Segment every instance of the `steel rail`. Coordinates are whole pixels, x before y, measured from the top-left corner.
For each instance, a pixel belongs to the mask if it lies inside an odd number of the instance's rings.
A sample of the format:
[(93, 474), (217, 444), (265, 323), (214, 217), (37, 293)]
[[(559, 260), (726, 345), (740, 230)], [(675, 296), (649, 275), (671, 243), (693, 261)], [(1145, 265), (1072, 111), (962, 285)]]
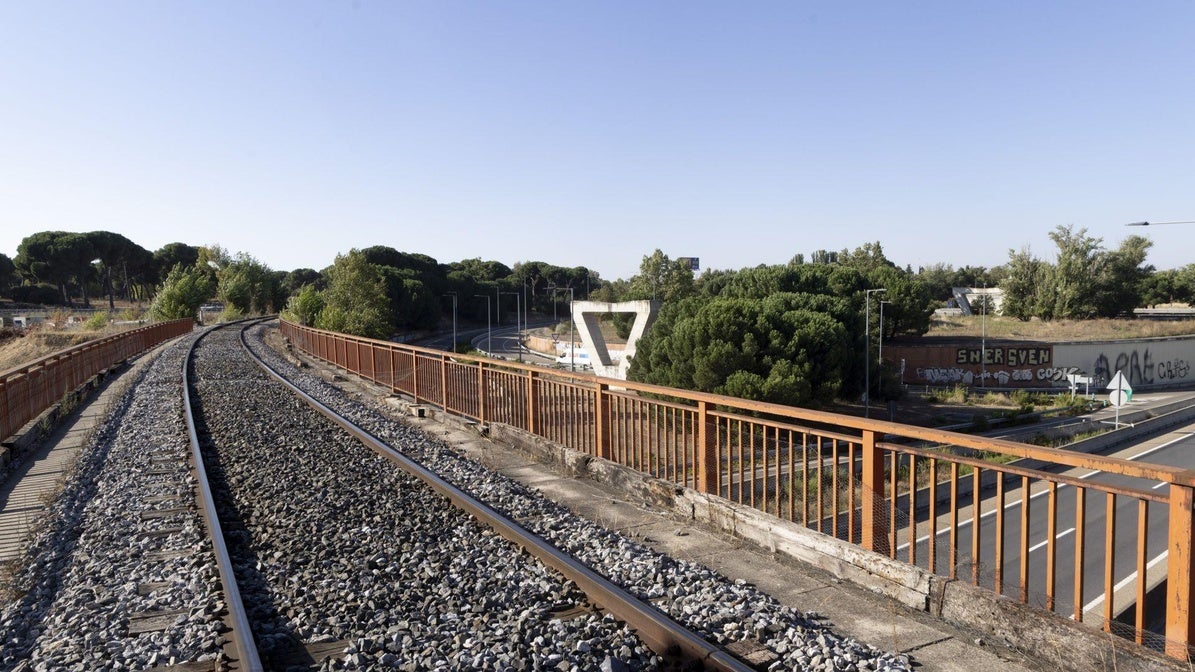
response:
[(720, 647), (707, 641), (562, 551), (444, 479), (414, 460), (391, 447), (298, 388), (249, 349), (243, 328), (240, 335), (244, 348), (251, 358), (273, 378), (288, 388), (310, 406), (344, 429), (379, 454), (389, 459), (402, 469), (423, 481), (437, 492), (508, 540), (522, 547), (546, 565), (556, 570), (575, 583), (593, 602), (629, 625), (651, 649), (664, 656), (678, 649), (685, 658), (703, 665), (705, 669), (733, 672), (749, 672), (755, 669), (737, 659)]
[(264, 668), (260, 659), (252, 633), (247, 613), (240, 594), (211, 491), (199, 444), (189, 391), (190, 365), (195, 348), (202, 339), (213, 330), (221, 327), (213, 327), (197, 337), (188, 350), (182, 366), (183, 382), (183, 410), (192, 451), (193, 467), (199, 484), (198, 493), (201, 505), (201, 511), (211, 539), (229, 618), (232, 622), (232, 638), (239, 656), (235, 667), (243, 672), (262, 672)]

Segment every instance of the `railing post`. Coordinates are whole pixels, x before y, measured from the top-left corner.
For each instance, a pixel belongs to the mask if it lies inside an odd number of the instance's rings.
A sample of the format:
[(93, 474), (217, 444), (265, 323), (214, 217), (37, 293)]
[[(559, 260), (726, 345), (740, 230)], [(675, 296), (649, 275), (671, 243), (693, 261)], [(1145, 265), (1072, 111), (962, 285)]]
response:
[(446, 413), (449, 412), (448, 391), (448, 378), (447, 367), (448, 359), (446, 355), (441, 355), (441, 386), (442, 408)]
[(419, 387), (418, 364), (418, 359), (416, 353), (411, 350), (412, 375), (411, 373), (412, 387), (412, 396), (416, 404), (419, 403)]
[(713, 418), (709, 412), (709, 404), (705, 401), (698, 401), (697, 428), (697, 489), (702, 493), (720, 494), (720, 465), (718, 457), (716, 431)]
[(9, 419), (11, 411), (9, 405), (9, 387), (7, 381), (0, 381), (0, 438), (6, 438), (12, 434), (9, 430)]
[(539, 435), (539, 405), (537, 391), (537, 377), (535, 371), (529, 369), (527, 372), (526, 384), (527, 428), (528, 432), (534, 435)]
[(595, 439), (594, 449), (597, 456), (609, 460), (613, 461), (613, 455), (609, 405), (609, 385), (601, 382), (595, 384), (595, 403), (594, 407)]
[(1192, 574), (1195, 569), (1192, 554), (1192, 546), (1195, 541), (1195, 530), (1193, 526), (1193, 488), (1187, 484), (1170, 483), (1169, 490), (1170, 505), (1169, 510), (1168, 570), (1166, 612), (1166, 653), (1173, 658), (1187, 661), (1188, 647), (1195, 635), (1190, 611), (1195, 598), (1193, 591)]
[[(889, 554), (889, 530), (886, 529), (888, 517), (883, 515), (884, 493), (884, 463), (881, 451), (877, 444), (882, 440), (883, 434), (872, 430), (864, 430), (862, 434), (861, 503), (861, 545), (866, 549), (879, 553)], [(893, 501), (890, 506), (896, 506)]]
[(479, 422), (482, 426), (486, 424), (486, 401), (487, 397), (486, 384), (484, 370), (484, 362), (478, 361), (478, 408)]

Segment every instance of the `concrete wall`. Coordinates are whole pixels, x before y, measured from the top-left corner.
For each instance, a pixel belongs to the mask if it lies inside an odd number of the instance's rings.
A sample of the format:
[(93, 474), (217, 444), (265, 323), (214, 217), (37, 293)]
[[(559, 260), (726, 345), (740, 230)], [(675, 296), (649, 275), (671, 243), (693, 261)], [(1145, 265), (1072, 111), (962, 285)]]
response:
[(1135, 390), (1170, 387), (1195, 383), (1195, 372), (1191, 369), (1195, 360), (1195, 336), (1167, 338), (1060, 344), (1055, 347), (1055, 364), (1061, 368), (1072, 368), (1092, 376), (1102, 389), (1118, 371), (1122, 371)]
[(1056, 343), (988, 340), (985, 345), (980, 339), (923, 340), (916, 344), (885, 345), (884, 358), (888, 366), (903, 369), (902, 382), (912, 385), (1018, 388), (1068, 387), (1067, 374), (1081, 374), (1093, 377), (1092, 391), (1102, 391), (1117, 371), (1122, 371), (1135, 390), (1185, 386), (1195, 382), (1195, 336), (1111, 341)]

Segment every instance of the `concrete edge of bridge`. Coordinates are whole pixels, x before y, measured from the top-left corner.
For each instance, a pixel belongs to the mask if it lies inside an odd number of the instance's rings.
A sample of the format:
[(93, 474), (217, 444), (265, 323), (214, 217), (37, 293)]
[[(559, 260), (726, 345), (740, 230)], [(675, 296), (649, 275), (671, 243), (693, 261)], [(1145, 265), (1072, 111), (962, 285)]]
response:
[[(754, 509), (658, 479), (620, 465), (575, 451), (509, 426), (495, 423), (489, 426), (489, 438), (515, 448), (570, 475), (600, 481), (646, 503), (663, 508), (715, 532), (732, 535), (779, 557), (815, 568), (918, 611), (1032, 657), (1054, 669), (1080, 671), (1111, 668), (1121, 672), (1190, 669), (1185, 661), (1179, 661), (1121, 638), (959, 580), (953, 581), (909, 564)], [(438, 422), (463, 423), (463, 419), (429, 408), (430, 417)]]
[[(1034, 659), (1043, 669), (1083, 671), (1099, 669), (1123, 671), (1190, 670), (1187, 664), (1109, 634), (960, 581), (952, 581), (919, 568), (745, 506), (734, 504), (560, 445), (508, 425), (492, 423), (480, 428), (475, 421), (444, 412), (435, 406), (421, 405), (423, 418), (475, 434), (480, 429), (487, 438), (510, 447), (573, 478), (591, 479), (625, 493), (628, 498), (666, 510), (715, 533), (731, 535), (763, 550), (779, 560), (810, 567), (981, 638), (995, 646), (1002, 646)], [(353, 376), (353, 386), (372, 388), (405, 415), (413, 402)], [(276, 346), (297, 366), (318, 366), (320, 364)]]
[(0, 483), (8, 476), (7, 471), (10, 466), (18, 463), (41, 446), (103, 390), (106, 383), (127, 369), (129, 365), (127, 359), (91, 377), (77, 388), (66, 393), (63, 397), (32, 419), (11, 436), (0, 438)]

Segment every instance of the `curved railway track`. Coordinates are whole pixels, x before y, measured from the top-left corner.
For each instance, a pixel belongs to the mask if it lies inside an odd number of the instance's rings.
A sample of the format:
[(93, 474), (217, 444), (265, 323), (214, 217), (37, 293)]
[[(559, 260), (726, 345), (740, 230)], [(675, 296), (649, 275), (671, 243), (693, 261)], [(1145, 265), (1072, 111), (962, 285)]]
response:
[[(579, 605), (586, 609), (596, 606), (633, 630), (658, 656), (648, 660), (688, 669), (744, 671), (753, 669), (719, 647), (679, 624), (639, 598), (593, 571), (580, 561), (527, 530), (518, 523), (429, 470), (299, 389), (249, 350), (242, 330), (241, 339), (244, 353), (274, 381), (304, 401), (311, 410), (335, 424), (362, 444), (420, 481), (427, 488), (502, 537), (525, 550), (539, 562), (556, 571), (564, 578), (565, 585), (576, 585), (584, 594), (587, 602)], [(227, 636), (235, 645), (234, 660), (238, 670), (263, 670), (262, 658), (254, 642), (251, 612), (242, 601), (234, 558), (223, 538), (216, 502), (219, 495), (211, 492), (202, 456), (223, 440), (217, 438), (205, 415), (202, 392), (198, 411), (193, 410), (192, 394), (189, 388), (186, 393), (187, 422), (200, 478), (204, 515), (214, 533), (214, 543), (228, 607), (231, 631)], [(205, 340), (197, 340), (187, 359), (188, 366), (203, 350)], [(602, 654), (593, 663), (596, 668), (603, 663)], [(187, 374), (187, 381), (195, 381), (193, 370)], [(200, 439), (201, 431), (208, 434), (206, 443)], [(208, 339), (221, 338), (218, 331)]]

